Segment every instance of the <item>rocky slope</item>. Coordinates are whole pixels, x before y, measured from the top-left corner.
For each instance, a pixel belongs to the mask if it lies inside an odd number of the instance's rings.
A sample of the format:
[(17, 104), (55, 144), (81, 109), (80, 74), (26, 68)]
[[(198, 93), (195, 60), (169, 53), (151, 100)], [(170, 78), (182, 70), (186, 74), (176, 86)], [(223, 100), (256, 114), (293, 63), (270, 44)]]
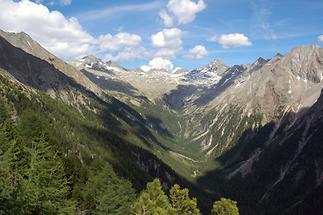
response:
[[(223, 182), (232, 187), (230, 191), (240, 203), (243, 207), (243, 211), (246, 215), (251, 208), (256, 208), (255, 214), (321, 214), (323, 210), (320, 200), (323, 190), (323, 161), (322, 157), (323, 149), (322, 145), (323, 141), (323, 90), (321, 95), (315, 104), (310, 108), (302, 110), (302, 114), (292, 113), (286, 113), (283, 117), (280, 124), (276, 124), (270, 123), (256, 130), (250, 131), (249, 134), (244, 136), (243, 142), (250, 145), (239, 152), (240, 156), (236, 161), (220, 172), (209, 172), (207, 175), (200, 178), (200, 183), (204, 183), (217, 175), (222, 174)], [(238, 152), (236, 148), (230, 152), (231, 156)]]
[(100, 90), (93, 82), (89, 81), (87, 77), (82, 74), (76, 69), (72, 66), (63, 61), (52, 54), (45, 49), (38, 43), (32, 39), (29, 35), (23, 32), (19, 33), (11, 33), (0, 30), (0, 36), (12, 45), (31, 55), (44, 61), (53, 66), (57, 70), (61, 71), (63, 73), (67, 76), (72, 78), (72, 79), (86, 88), (94, 92), (99, 94)]
[[(101, 87), (104, 81), (106, 83), (105, 90), (117, 92), (121, 92), (131, 96), (136, 95), (143, 95), (147, 97), (152, 100), (161, 97), (165, 93), (174, 88), (182, 81), (183, 73), (174, 74), (163, 70), (151, 70), (146, 72), (140, 69), (135, 69), (129, 70), (122, 67), (113, 62), (106, 62), (94, 56), (87, 56), (82, 59), (70, 63), (80, 70), (95, 83), (102, 82)], [(116, 87), (111, 87), (114, 85)]]

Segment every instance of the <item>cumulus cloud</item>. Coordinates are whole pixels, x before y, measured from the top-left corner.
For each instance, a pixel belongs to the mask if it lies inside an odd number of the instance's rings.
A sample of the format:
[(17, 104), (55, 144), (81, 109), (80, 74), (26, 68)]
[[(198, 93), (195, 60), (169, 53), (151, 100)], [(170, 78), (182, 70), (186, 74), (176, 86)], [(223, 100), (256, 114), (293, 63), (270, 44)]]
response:
[(122, 48), (127, 47), (131, 47), (138, 46), (139, 45), (141, 41), (141, 37), (139, 35), (126, 33), (125, 32), (121, 32), (113, 36), (114, 35), (108, 34), (99, 36), (99, 38), (98, 40), (100, 45), (100, 49), (103, 51), (116, 51), (121, 49)]
[[(58, 56), (69, 60), (91, 54), (99, 53), (105, 55), (113, 56), (114, 59), (123, 61), (136, 59), (143, 55), (142, 47), (138, 46), (141, 42), (141, 38), (139, 35), (122, 32), (115, 35), (108, 34), (102, 35), (96, 38), (91, 35), (82, 28), (77, 19), (73, 17), (67, 18), (61, 13), (57, 11), (50, 11), (46, 6), (42, 5), (40, 0), (36, 3), (28, 0), (17, 1), (9, 0), (0, 0), (0, 29), (11, 32), (25, 32), (27, 33), (44, 47), (51, 52)], [(59, 0), (63, 4), (70, 4), (72, 0)]]
[(141, 47), (128, 47), (119, 52), (114, 55), (110, 54), (107, 54), (106, 57), (108, 60), (119, 61), (131, 61), (149, 56), (149, 53), (145, 48)]
[(183, 33), (180, 29), (176, 28), (171, 28), (169, 29), (165, 29), (153, 35), (152, 35), (151, 39), (153, 47), (157, 48), (157, 50), (155, 54), (155, 56), (159, 57), (163, 57), (170, 58), (175, 57), (178, 52), (182, 47), (182, 43), (183, 43), (181, 38), (183, 34)]
[(218, 41), (222, 46), (224, 48), (238, 47), (245, 46), (250, 46), (253, 44), (248, 40), (250, 39), (243, 34), (235, 33), (233, 34), (225, 34), (221, 35), (218, 39)]
[(186, 56), (187, 58), (194, 59), (200, 59), (208, 55), (208, 52), (205, 47), (201, 45), (198, 45), (193, 48), (189, 50)]
[(66, 18), (64, 15), (57, 11), (49, 11), (48, 8), (40, 4), (35, 3), (28, 0), (23, 0), (18, 2), (10, 0), (0, 0), (0, 28), (6, 31), (15, 32), (19, 32), (23, 31), (29, 34), (45, 48), (57, 55), (66, 58), (72, 58), (81, 56), (92, 52), (94, 40), (95, 40), (92, 36), (83, 29), (76, 18)]
[(159, 14), (164, 23), (167, 27), (169, 27), (175, 24), (175, 19), (177, 24), (185, 24), (190, 23), (195, 20), (196, 16), (197, 13), (205, 9), (206, 8), (206, 4), (203, 0), (199, 0), (196, 2), (192, 0), (169, 0), (168, 4), (167, 5), (167, 10), (162, 10)]
[(321, 36), (318, 36), (319, 41), (322, 42), (323, 42), (323, 35), (319, 35)]
[(145, 65), (141, 66), (141, 69), (144, 71), (148, 71), (153, 69), (158, 70), (165, 70), (169, 72), (171, 72), (172, 71), (174, 67), (171, 61), (160, 57), (156, 57), (158, 58), (154, 58), (150, 61), (149, 61), (148, 65)]

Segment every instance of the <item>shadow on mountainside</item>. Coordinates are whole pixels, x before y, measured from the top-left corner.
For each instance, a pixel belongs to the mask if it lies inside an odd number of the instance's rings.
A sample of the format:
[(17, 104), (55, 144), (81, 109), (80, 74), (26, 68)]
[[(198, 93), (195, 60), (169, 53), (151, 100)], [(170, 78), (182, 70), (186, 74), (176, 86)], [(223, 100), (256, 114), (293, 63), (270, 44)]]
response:
[[(112, 114), (123, 121), (128, 124), (136, 136), (141, 140), (142, 140), (145, 145), (151, 148), (155, 144), (159, 146), (166, 151), (171, 150), (162, 144), (151, 132), (148, 128), (149, 124), (149, 120), (147, 121), (135, 110), (129, 106), (112, 97), (110, 103), (104, 106), (104, 109), (101, 114), (101, 118), (104, 120), (105, 126), (113, 130), (114, 124), (111, 125), (111, 114)], [(159, 118), (158, 120), (160, 123), (161, 121)]]
[(151, 123), (152, 128), (156, 131), (162, 136), (168, 138), (174, 138), (174, 136), (168, 129), (164, 127), (163, 122), (161, 119), (151, 115), (148, 115), (147, 117), (146, 115), (147, 121), (150, 125)]
[(199, 107), (207, 104), (220, 95), (227, 89), (234, 84), (235, 80), (240, 77), (241, 74), (245, 71), (241, 65), (235, 65), (228, 70), (218, 83), (208, 87), (199, 87), (192, 85), (179, 85), (176, 89), (172, 90), (167, 94), (163, 95), (163, 100), (172, 108), (177, 111), (182, 109), (186, 104), (192, 101), (186, 101), (186, 99), (192, 96), (199, 96), (193, 101), (193, 105), (199, 106)]
[(200, 97), (195, 100), (193, 104), (199, 106), (207, 105), (210, 102), (225, 91), (228, 88), (234, 84), (234, 82), (239, 76), (241, 74), (244, 72), (242, 66), (236, 65), (229, 69), (229, 71), (225, 73), (225, 74), (218, 83), (208, 88), (204, 88)]
[[(322, 184), (318, 187), (317, 180), (321, 177), (317, 175), (318, 167), (323, 173), (323, 160), (322, 156), (323, 150), (323, 120), (318, 120), (305, 138), (304, 133), (309, 125), (306, 121), (310, 118), (314, 118), (310, 108), (304, 108), (297, 113), (297, 118), (295, 118), (296, 113), (291, 112), (286, 114), (281, 124), (277, 128), (275, 123), (271, 122), (256, 130), (248, 129), (244, 131), (236, 145), (215, 160), (222, 165), (221, 169), (213, 170), (198, 178), (197, 182), (200, 187), (205, 190), (210, 190), (238, 201), (241, 214), (303, 214), (306, 210), (312, 212), (309, 214), (320, 214), (323, 210), (322, 205), (315, 199), (322, 195)], [(303, 149), (299, 152), (301, 144), (305, 144)], [(323, 113), (319, 116), (323, 119)], [(308, 207), (313, 204), (313, 208)]]
[[(207, 203), (212, 197), (194, 184), (179, 175), (169, 166), (148, 150), (142, 148), (134, 145), (121, 137), (120, 136), (105, 129), (99, 129), (88, 126), (84, 126), (85, 129), (101, 142), (105, 144), (105, 147), (119, 159), (109, 161), (113, 166), (119, 176), (134, 176), (130, 179), (134, 187), (139, 191), (146, 188), (146, 183), (151, 181), (155, 178), (159, 178), (165, 190), (168, 190), (176, 183), (184, 187), (189, 188), (191, 196), (197, 197), (199, 206), (202, 212), (206, 212), (208, 207)], [(124, 167), (128, 167), (125, 170)]]
[(100, 114), (100, 116), (104, 122), (106, 127), (113, 131), (124, 136), (127, 132), (119, 121), (118, 118), (122, 120), (132, 128), (134, 132), (147, 146), (151, 147), (151, 144), (156, 144), (166, 150), (169, 149), (161, 144), (148, 128), (150, 122), (161, 136), (174, 137), (162, 125), (162, 121), (156, 117), (155, 119), (149, 118), (149, 123), (136, 111), (129, 106), (112, 97), (109, 98), (110, 102), (106, 102), (65, 74), (57, 69), (51, 64), (26, 52), (21, 49), (14, 46), (0, 36), (0, 67), (7, 71), (20, 82), (25, 85), (45, 92), (50, 89), (57, 91), (75, 89), (98, 102), (104, 107)]
[(36, 57), (26, 52), (21, 49), (14, 46), (2, 37), (0, 35), (0, 67), (8, 72), (20, 82), (27, 86), (29, 86), (42, 91), (46, 91), (50, 89), (53, 89), (57, 91), (67, 89), (71, 87), (75, 87), (84, 90), (84, 88), (69, 77), (57, 69), (51, 64), (46, 61)]
[(138, 90), (128, 83), (122, 81), (110, 79), (108, 78), (97, 76), (89, 72), (84, 69), (83, 69), (80, 71), (90, 79), (90, 80), (101, 88), (105, 90), (109, 90), (119, 92), (124, 93), (131, 96), (136, 96), (136, 92), (138, 92)]

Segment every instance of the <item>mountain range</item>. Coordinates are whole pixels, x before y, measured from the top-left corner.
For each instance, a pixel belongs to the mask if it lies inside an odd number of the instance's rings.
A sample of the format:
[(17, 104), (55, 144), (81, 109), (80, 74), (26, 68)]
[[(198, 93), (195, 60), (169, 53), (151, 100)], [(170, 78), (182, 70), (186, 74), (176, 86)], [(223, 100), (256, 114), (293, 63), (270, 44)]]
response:
[[(322, 214), (323, 210), (320, 198), (323, 193), (323, 92), (323, 49), (318, 46), (303, 46), (295, 48), (285, 55), (277, 54), (270, 59), (259, 58), (254, 62), (249, 64), (229, 66), (218, 60), (191, 71), (180, 69), (173, 72), (162, 70), (127, 69), (112, 61), (105, 61), (95, 56), (88, 56), (69, 62), (65, 62), (47, 51), (25, 33), (11, 33), (0, 31), (0, 74), (2, 79), (10, 81), (1, 91), (15, 85), (24, 98), (36, 98), (37, 105), (46, 106), (46, 101), (52, 99), (60, 102), (73, 110), (84, 122), (88, 121), (90, 125), (83, 125), (89, 133), (88, 143), (76, 140), (73, 146), (64, 146), (64, 150), (74, 152), (82, 163), (94, 156), (101, 156), (115, 168), (118, 175), (129, 179), (137, 190), (141, 190), (144, 183), (154, 177), (159, 177), (166, 189), (176, 182), (189, 187), (198, 198), (200, 206), (207, 211), (211, 202), (224, 195), (238, 202), (241, 214)], [(83, 127), (79, 129), (79, 121), (72, 122), (71, 133), (84, 132)], [(92, 146), (91, 137), (101, 144), (97, 147)], [(19, 107), (12, 110), (14, 116), (19, 117)], [(40, 97), (44, 94), (47, 99)]]

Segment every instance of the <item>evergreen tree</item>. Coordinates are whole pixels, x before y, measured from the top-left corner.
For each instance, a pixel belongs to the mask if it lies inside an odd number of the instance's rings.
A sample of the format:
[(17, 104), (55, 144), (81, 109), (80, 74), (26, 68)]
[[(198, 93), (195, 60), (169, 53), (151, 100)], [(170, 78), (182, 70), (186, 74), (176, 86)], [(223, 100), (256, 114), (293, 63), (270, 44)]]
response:
[(18, 192), (19, 201), (25, 202), (25, 209), (31, 213), (54, 214), (70, 214), (74, 212), (75, 205), (74, 202), (67, 200), (68, 190), (68, 182), (66, 178), (62, 161), (56, 152), (52, 150), (48, 143), (42, 138), (32, 141), (32, 146), (29, 150), (30, 156), (30, 161), (29, 168), (24, 175), (26, 179), (22, 181), (21, 186)]
[(187, 188), (181, 189), (179, 185), (177, 184), (176, 184), (171, 188), (170, 193), (170, 199), (172, 207), (176, 210), (176, 214), (181, 215), (199, 215), (200, 213), (199, 209), (197, 207), (197, 202), (196, 198), (191, 199), (189, 195), (189, 191)]
[(101, 160), (97, 160), (92, 164), (90, 177), (87, 182), (85, 190), (85, 199), (89, 204), (92, 199), (95, 205), (91, 205), (87, 204), (96, 214), (112, 214), (119, 215), (130, 214), (131, 206), (135, 198), (135, 194), (130, 182), (126, 180), (119, 178), (114, 172), (111, 166), (105, 162)]
[(213, 205), (212, 214), (213, 215), (239, 215), (239, 211), (237, 206), (237, 202), (229, 199), (223, 198), (222, 197), (219, 201), (215, 201)]
[(176, 214), (175, 209), (172, 208), (168, 198), (165, 194), (163, 190), (159, 180), (155, 179), (154, 181), (147, 184), (147, 188), (140, 195), (133, 207), (133, 214), (138, 215), (174, 215)]

